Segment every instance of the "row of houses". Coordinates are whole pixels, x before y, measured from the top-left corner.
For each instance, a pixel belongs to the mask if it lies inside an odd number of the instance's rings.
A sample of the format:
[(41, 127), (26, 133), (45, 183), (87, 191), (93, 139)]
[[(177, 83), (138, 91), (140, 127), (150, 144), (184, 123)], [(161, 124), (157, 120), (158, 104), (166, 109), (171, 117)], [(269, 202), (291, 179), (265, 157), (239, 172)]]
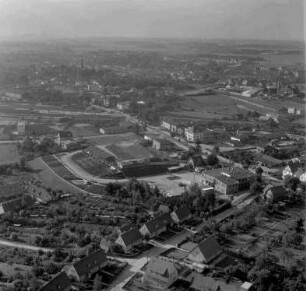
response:
[(164, 118), (161, 123), (161, 126), (171, 132), (178, 135), (183, 136), (190, 142), (195, 142), (199, 141), (202, 143), (214, 143), (220, 141), (222, 141), (229, 136), (224, 129), (212, 129), (201, 126), (189, 121), (184, 121), (173, 119), (168, 118)]
[[(156, 237), (167, 230), (168, 226), (174, 223), (180, 224), (191, 218), (191, 214), (190, 210), (187, 206), (183, 206), (170, 213), (165, 213), (161, 214), (149, 221), (143, 224), (141, 228), (139, 229), (132, 224), (123, 225), (122, 227), (118, 227), (117, 230), (119, 236), (115, 242), (115, 244), (121, 246), (124, 251), (128, 252), (134, 247), (142, 243), (144, 238), (152, 238)], [(101, 248), (108, 252), (110, 249), (111, 243), (103, 239), (100, 244)]]
[(186, 288), (184, 290), (202, 291), (205, 290), (211, 291), (215, 290), (222, 291), (246, 291), (251, 290), (252, 284), (248, 282), (244, 282), (237, 280), (230, 280), (226, 281), (219, 278), (203, 275), (196, 271), (191, 271), (191, 269), (195, 270), (193, 266), (198, 265), (207, 264), (218, 258), (223, 252), (220, 246), (214, 237), (212, 236), (203, 240), (198, 244), (189, 242), (184, 245), (185, 249), (180, 249), (180, 251), (185, 251), (185, 257), (181, 257), (180, 259), (172, 259), (161, 255), (161, 256), (153, 258), (149, 262), (142, 280), (145, 285), (165, 290), (171, 290), (171, 286), (179, 286), (180, 284)]

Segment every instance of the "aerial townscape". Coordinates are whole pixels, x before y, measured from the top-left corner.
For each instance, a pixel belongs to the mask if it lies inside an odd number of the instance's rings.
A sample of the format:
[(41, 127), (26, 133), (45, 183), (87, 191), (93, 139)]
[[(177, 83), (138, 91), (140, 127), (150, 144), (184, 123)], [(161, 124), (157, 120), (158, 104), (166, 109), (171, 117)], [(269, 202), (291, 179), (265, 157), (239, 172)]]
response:
[(101, 291), (303, 291), (306, 287), (305, 248), (306, 149), (305, 98), (306, 86), (304, 56), (304, 44), (297, 41), (207, 40), (111, 38), (90, 38), (86, 39), (47, 41), (0, 41), (0, 290), (7, 291)]

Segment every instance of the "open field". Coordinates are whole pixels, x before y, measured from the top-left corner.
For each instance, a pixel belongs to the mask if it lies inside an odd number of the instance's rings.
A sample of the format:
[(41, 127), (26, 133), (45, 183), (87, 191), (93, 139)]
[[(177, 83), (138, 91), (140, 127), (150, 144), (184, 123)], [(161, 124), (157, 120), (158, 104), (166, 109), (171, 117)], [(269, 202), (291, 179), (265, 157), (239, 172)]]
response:
[(5, 164), (9, 164), (18, 162), (19, 158), (19, 153), (18, 155), (16, 144), (1, 144), (0, 147), (0, 165)]
[(80, 193), (82, 190), (62, 179), (53, 172), (40, 158), (38, 158), (30, 162), (30, 166), (35, 170), (37, 171), (37, 175), (40, 180), (48, 187), (55, 190), (62, 190), (71, 193)]
[(84, 138), (88, 136), (93, 136), (99, 134), (98, 130), (94, 128), (94, 127), (90, 125), (80, 124), (76, 124), (72, 126), (67, 128), (66, 130), (71, 131), (73, 135), (73, 137), (84, 137)]
[(243, 109), (240, 109), (232, 99), (219, 95), (207, 95), (203, 96), (194, 96), (190, 97), (188, 96), (181, 98), (180, 105), (181, 105), (181, 109), (172, 113), (172, 115), (194, 119), (220, 119), (224, 117), (230, 117), (235, 114), (243, 112)]
[(109, 151), (113, 153), (119, 160), (125, 160), (142, 159), (146, 159), (151, 157), (152, 155), (147, 149), (136, 142), (122, 142), (124, 143), (116, 144), (112, 144), (106, 147)]

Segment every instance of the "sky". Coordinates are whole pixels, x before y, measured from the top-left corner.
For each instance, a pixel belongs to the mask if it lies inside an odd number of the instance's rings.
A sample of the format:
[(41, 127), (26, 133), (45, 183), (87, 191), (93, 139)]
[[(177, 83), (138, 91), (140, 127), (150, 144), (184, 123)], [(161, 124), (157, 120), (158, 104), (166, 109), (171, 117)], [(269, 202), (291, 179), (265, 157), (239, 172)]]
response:
[(275, 40), (303, 40), (305, 29), (303, 19), (306, 14), (304, 0), (0, 0), (0, 37), (12, 39), (25, 38), (65, 38), (106, 37), (169, 38), (224, 39), (252, 39)]

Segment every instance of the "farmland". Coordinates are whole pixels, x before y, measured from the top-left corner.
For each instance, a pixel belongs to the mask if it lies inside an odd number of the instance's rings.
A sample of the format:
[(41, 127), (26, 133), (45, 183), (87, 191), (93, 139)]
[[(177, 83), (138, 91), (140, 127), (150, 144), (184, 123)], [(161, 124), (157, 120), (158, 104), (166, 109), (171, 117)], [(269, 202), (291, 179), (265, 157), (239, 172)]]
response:
[(18, 162), (19, 156), (17, 149), (16, 144), (1, 144), (0, 147), (0, 165), (6, 164), (10, 164)]

